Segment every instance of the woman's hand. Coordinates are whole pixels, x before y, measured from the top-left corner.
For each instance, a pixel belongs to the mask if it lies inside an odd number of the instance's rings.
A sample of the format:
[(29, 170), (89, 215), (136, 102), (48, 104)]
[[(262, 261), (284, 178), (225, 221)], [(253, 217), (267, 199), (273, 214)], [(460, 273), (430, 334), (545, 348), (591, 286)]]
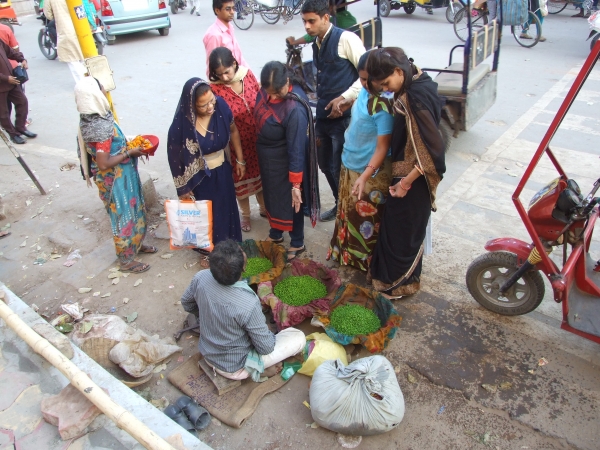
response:
[(246, 166), (241, 164), (240, 163), (236, 161), (236, 165), (235, 170), (239, 180), (244, 179), (246, 171)]
[[(408, 190), (403, 187), (402, 186), (402, 179), (397, 183), (389, 187), (390, 196), (400, 198), (405, 197), (408, 191)], [(404, 186), (409, 188), (410, 190), (410, 186), (406, 185), (404, 182)]]
[(145, 155), (140, 147), (135, 147), (137, 148), (128, 149), (127, 151), (130, 157), (139, 157), (143, 155)]
[(360, 200), (364, 191), (366, 183), (366, 178), (365, 180), (362, 175), (354, 182), (351, 192), (352, 195), (356, 195), (358, 200)]
[(179, 200), (195, 200), (192, 194), (192, 192), (189, 192), (179, 196)]
[(293, 206), (295, 213), (299, 212), (302, 202), (301, 195), (301, 191), (298, 189), (292, 189), (292, 208)]

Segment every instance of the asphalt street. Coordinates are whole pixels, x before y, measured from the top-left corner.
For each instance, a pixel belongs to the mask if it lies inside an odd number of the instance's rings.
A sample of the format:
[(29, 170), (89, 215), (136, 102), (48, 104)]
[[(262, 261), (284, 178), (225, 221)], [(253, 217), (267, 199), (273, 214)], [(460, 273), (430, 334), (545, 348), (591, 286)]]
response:
[[(446, 156), (447, 172), (438, 190), (438, 212), (433, 215), (434, 253), (424, 259), (422, 292), (412, 298), (394, 302), (403, 319), (398, 335), (383, 354), (394, 363), (407, 405), (406, 417), (398, 429), (383, 436), (364, 438), (363, 448), (424, 448), (568, 448), (597, 449), (600, 402), (600, 346), (560, 329), (561, 312), (547, 283), (543, 304), (533, 313), (519, 317), (502, 317), (482, 309), (467, 293), (464, 277), (469, 263), (483, 252), (486, 240), (506, 236), (529, 239), (511, 201), (511, 194), (589, 51), (587, 20), (570, 17), (577, 11), (569, 9), (546, 18), (543, 33), (548, 40), (528, 50), (519, 46), (506, 26), (503, 30), (496, 103), (473, 128), (455, 138)], [(196, 255), (179, 251), (169, 260), (144, 255), (143, 259), (154, 266), (136, 291), (131, 278), (112, 288), (104, 273), (115, 263), (108, 222), (93, 189), (86, 190), (76, 171), (59, 172), (60, 165), (75, 159), (75, 136), (78, 118), (72, 94), (74, 82), (65, 63), (45, 60), (36, 44), (40, 23), (31, 15), (15, 33), (31, 68), (27, 91), (36, 139), (19, 148), (44, 185), (52, 190), (49, 199), (41, 199), (9, 152), (0, 146), (0, 192), (9, 208), (14, 235), (0, 242), (0, 277), (11, 289), (28, 303), (44, 304), (43, 311), (55, 313), (63, 301), (80, 299), (75, 288), (88, 285), (96, 291), (112, 289), (113, 297), (90, 302), (99, 310), (121, 302), (119, 295), (133, 299), (119, 313), (140, 312), (136, 324), (150, 333), (171, 334), (184, 317), (176, 303), (192, 274), (187, 268)], [(119, 37), (114, 45), (105, 48), (117, 87), (112, 96), (125, 134), (156, 134), (162, 141), (158, 152), (143, 168), (152, 178), (160, 196), (174, 198), (175, 192), (166, 157), (166, 136), (185, 81), (194, 76), (205, 77), (204, 30), (215, 20), (208, 2), (202, 3), (200, 18), (185, 11), (173, 16), (170, 36), (162, 37), (155, 31)], [(304, 427), (313, 420), (301, 401), (307, 400), (307, 377), (294, 377), (287, 390), (265, 398), (254, 415), (240, 431), (213, 425), (200, 437), (215, 448), (332, 448), (337, 445), (331, 432)], [(587, 192), (598, 175), (600, 72), (596, 68), (552, 144), (565, 168)], [(419, 7), (411, 16), (396, 10), (383, 20), (383, 45), (403, 47), (419, 67), (445, 67), (450, 49), (459, 43), (441, 8), (428, 15)], [(285, 24), (268, 25), (257, 16), (251, 30), (235, 30), (243, 52), (256, 75), (268, 60), (285, 60), (284, 37), (304, 34), (300, 16)], [(36, 241), (42, 247), (80, 248), (84, 260), (68, 270), (60, 261), (34, 267)], [(307, 255), (323, 263), (333, 227), (330, 222), (306, 229)], [(545, 159), (523, 193), (523, 202), (556, 176)], [(245, 236), (262, 240), (268, 229), (253, 203), (253, 231)], [(360, 22), (375, 15), (375, 7), (367, 1), (349, 7)], [(156, 378), (156, 395), (174, 399), (179, 394)], [(323, 176), (321, 186), (324, 210), (334, 203)], [(169, 244), (158, 233), (147, 242), (167, 253)], [(344, 279), (362, 283), (365, 277), (355, 271), (339, 270)], [(591, 249), (592, 258), (600, 259), (600, 244), (594, 239)], [(186, 357), (196, 349), (194, 339), (184, 342)], [(165, 228), (155, 210), (150, 222)], [(91, 219), (90, 225), (79, 225), (79, 214)], [(510, 386), (506, 390), (490, 391), (490, 386)], [(38, 208), (46, 209), (38, 217), (29, 219)], [(310, 48), (304, 49), (304, 58), (311, 59)], [(542, 357), (549, 363), (539, 366)]]

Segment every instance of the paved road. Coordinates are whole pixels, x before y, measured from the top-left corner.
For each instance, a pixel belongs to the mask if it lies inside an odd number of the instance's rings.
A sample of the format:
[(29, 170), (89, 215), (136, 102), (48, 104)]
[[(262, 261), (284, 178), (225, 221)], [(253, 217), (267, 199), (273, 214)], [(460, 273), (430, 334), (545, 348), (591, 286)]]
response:
[[(447, 158), (448, 171), (439, 189), (438, 211), (434, 216), (434, 254), (424, 260), (423, 292), (413, 298), (395, 303), (404, 318), (400, 333), (384, 354), (395, 364), (407, 404), (407, 416), (398, 431), (366, 441), (373, 448), (388, 448), (392, 440), (397, 448), (476, 448), (487, 434), (498, 448), (598, 448), (599, 374), (599, 346), (560, 330), (560, 310), (548, 293), (537, 312), (518, 318), (503, 318), (481, 309), (464, 290), (464, 273), (469, 263), (482, 252), (486, 239), (508, 235), (528, 239), (509, 198), (526, 164), (589, 50), (587, 21), (570, 17), (572, 10), (546, 18), (544, 33), (548, 40), (529, 50), (519, 46), (505, 27), (501, 55), (497, 102), (475, 127), (455, 139)], [(45, 206), (48, 219), (30, 219), (20, 200), (29, 191), (35, 209), (48, 204), (35, 195), (12, 158), (0, 149), (0, 162), (8, 177), (0, 177), (0, 192), (21, 205), (12, 216), (20, 219), (14, 236), (0, 243), (2, 273), (6, 283), (29, 302), (48, 301), (52, 311), (65, 299), (78, 299), (71, 292), (83, 285), (133, 298), (121, 313), (141, 312), (137, 324), (148, 332), (168, 334), (183, 317), (172, 305), (189, 280), (189, 272), (174, 269), (194, 259), (182, 251), (169, 260), (150, 260), (154, 269), (134, 296), (125, 282), (111, 289), (105, 277), (85, 278), (109, 268), (114, 260), (106, 220), (91, 189), (86, 191), (74, 172), (57, 172), (57, 167), (72, 155), (77, 116), (72, 98), (73, 81), (65, 64), (44, 59), (36, 46), (37, 22), (30, 16), (16, 33), (31, 66), (28, 90), (34, 122), (31, 128), (41, 136), (22, 150), (44, 184), (53, 188), (52, 206)], [(204, 30), (215, 18), (204, 3), (201, 18), (184, 13), (172, 16), (173, 28), (167, 38), (151, 32), (121, 38), (106, 50), (118, 88), (113, 94), (121, 122), (127, 134), (156, 133), (164, 144), (146, 168), (157, 180), (156, 187), (163, 196), (174, 196), (165, 153), (166, 134), (185, 79), (205, 74), (205, 55), (201, 40)], [(292, 390), (267, 398), (241, 432), (212, 426), (201, 437), (217, 448), (275, 448), (280, 446), (321, 448), (334, 442), (330, 432), (304, 428), (312, 419), (301, 403), (307, 399), (307, 379), (297, 376), (289, 386)], [(566, 167), (585, 189), (597, 176), (598, 105), (600, 75), (595, 71), (554, 142)], [(459, 43), (440, 9), (431, 17), (419, 9), (411, 16), (395, 11), (384, 22), (384, 44), (403, 46), (421, 67), (444, 66), (450, 47)], [(284, 58), (283, 38), (303, 33), (300, 19), (270, 27), (258, 18), (250, 31), (236, 31), (244, 53), (257, 74), (266, 61)], [(65, 241), (81, 247), (84, 261), (66, 272), (58, 262), (34, 267), (32, 250), (18, 248), (24, 237), (41, 232), (54, 240), (41, 239), (43, 247)], [(310, 255), (322, 262), (333, 226), (329, 223), (307, 231)], [(555, 175), (545, 162), (525, 190), (524, 201)], [(365, 2), (350, 8), (359, 20), (372, 16), (375, 7)], [(257, 219), (251, 237), (264, 238), (267, 225)], [(480, 385), (497, 385), (510, 382), (510, 390), (490, 393)], [(92, 218), (92, 227), (75, 226), (76, 213)], [(155, 388), (160, 395), (176, 398), (177, 393), (162, 385)], [(331, 206), (332, 199), (323, 181), (324, 207)], [(360, 281), (360, 276), (344, 270), (342, 276)], [(95, 299), (91, 304), (100, 309), (110, 305)], [(592, 255), (600, 258), (599, 245), (593, 242)], [(542, 356), (551, 363), (545, 367), (536, 366)], [(152, 240), (166, 252), (166, 241)], [(185, 353), (194, 352), (194, 344), (188, 341)], [(418, 383), (408, 383), (407, 374), (414, 375)]]

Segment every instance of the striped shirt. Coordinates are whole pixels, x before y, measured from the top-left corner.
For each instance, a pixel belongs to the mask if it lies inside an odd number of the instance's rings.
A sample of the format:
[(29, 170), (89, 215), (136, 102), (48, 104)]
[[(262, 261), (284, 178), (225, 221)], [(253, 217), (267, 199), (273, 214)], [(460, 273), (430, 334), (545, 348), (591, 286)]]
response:
[(199, 350), (206, 360), (215, 367), (225, 372), (232, 373), (237, 371), (244, 367), (247, 354), (254, 348), (259, 354), (264, 355), (271, 353), (274, 349), (275, 343), (275, 335), (268, 329), (258, 297), (244, 288), (239, 287), (220, 285), (213, 277), (209, 270), (203, 270), (196, 274), (181, 298), (183, 309), (198, 316), (200, 331)]

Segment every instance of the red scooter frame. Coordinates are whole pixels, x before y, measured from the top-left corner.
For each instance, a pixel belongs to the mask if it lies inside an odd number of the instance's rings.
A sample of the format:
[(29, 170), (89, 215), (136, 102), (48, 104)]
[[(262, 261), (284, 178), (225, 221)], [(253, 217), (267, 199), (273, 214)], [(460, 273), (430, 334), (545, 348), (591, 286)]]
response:
[(504, 250), (516, 254), (518, 267), (524, 264), (535, 246), (541, 258), (541, 262), (534, 267), (547, 276), (552, 286), (555, 301), (562, 304), (563, 317), (561, 328), (600, 344), (600, 337), (578, 330), (570, 326), (568, 322), (569, 304), (569, 293), (574, 281), (579, 289), (589, 294), (600, 298), (600, 289), (586, 274), (586, 255), (589, 249), (594, 226), (599, 214), (597, 205), (593, 210), (585, 226), (583, 238), (574, 246), (561, 271), (549, 257), (519, 197), (544, 153), (547, 154), (560, 176), (566, 180), (567, 176), (549, 146), (551, 141), (582, 87), (593, 68), (600, 54), (600, 40), (594, 46), (549, 127), (513, 195), (512, 199), (521, 218), (532, 240), (534, 245), (512, 238), (501, 238), (488, 241), (485, 246), (486, 250), (494, 252)]

